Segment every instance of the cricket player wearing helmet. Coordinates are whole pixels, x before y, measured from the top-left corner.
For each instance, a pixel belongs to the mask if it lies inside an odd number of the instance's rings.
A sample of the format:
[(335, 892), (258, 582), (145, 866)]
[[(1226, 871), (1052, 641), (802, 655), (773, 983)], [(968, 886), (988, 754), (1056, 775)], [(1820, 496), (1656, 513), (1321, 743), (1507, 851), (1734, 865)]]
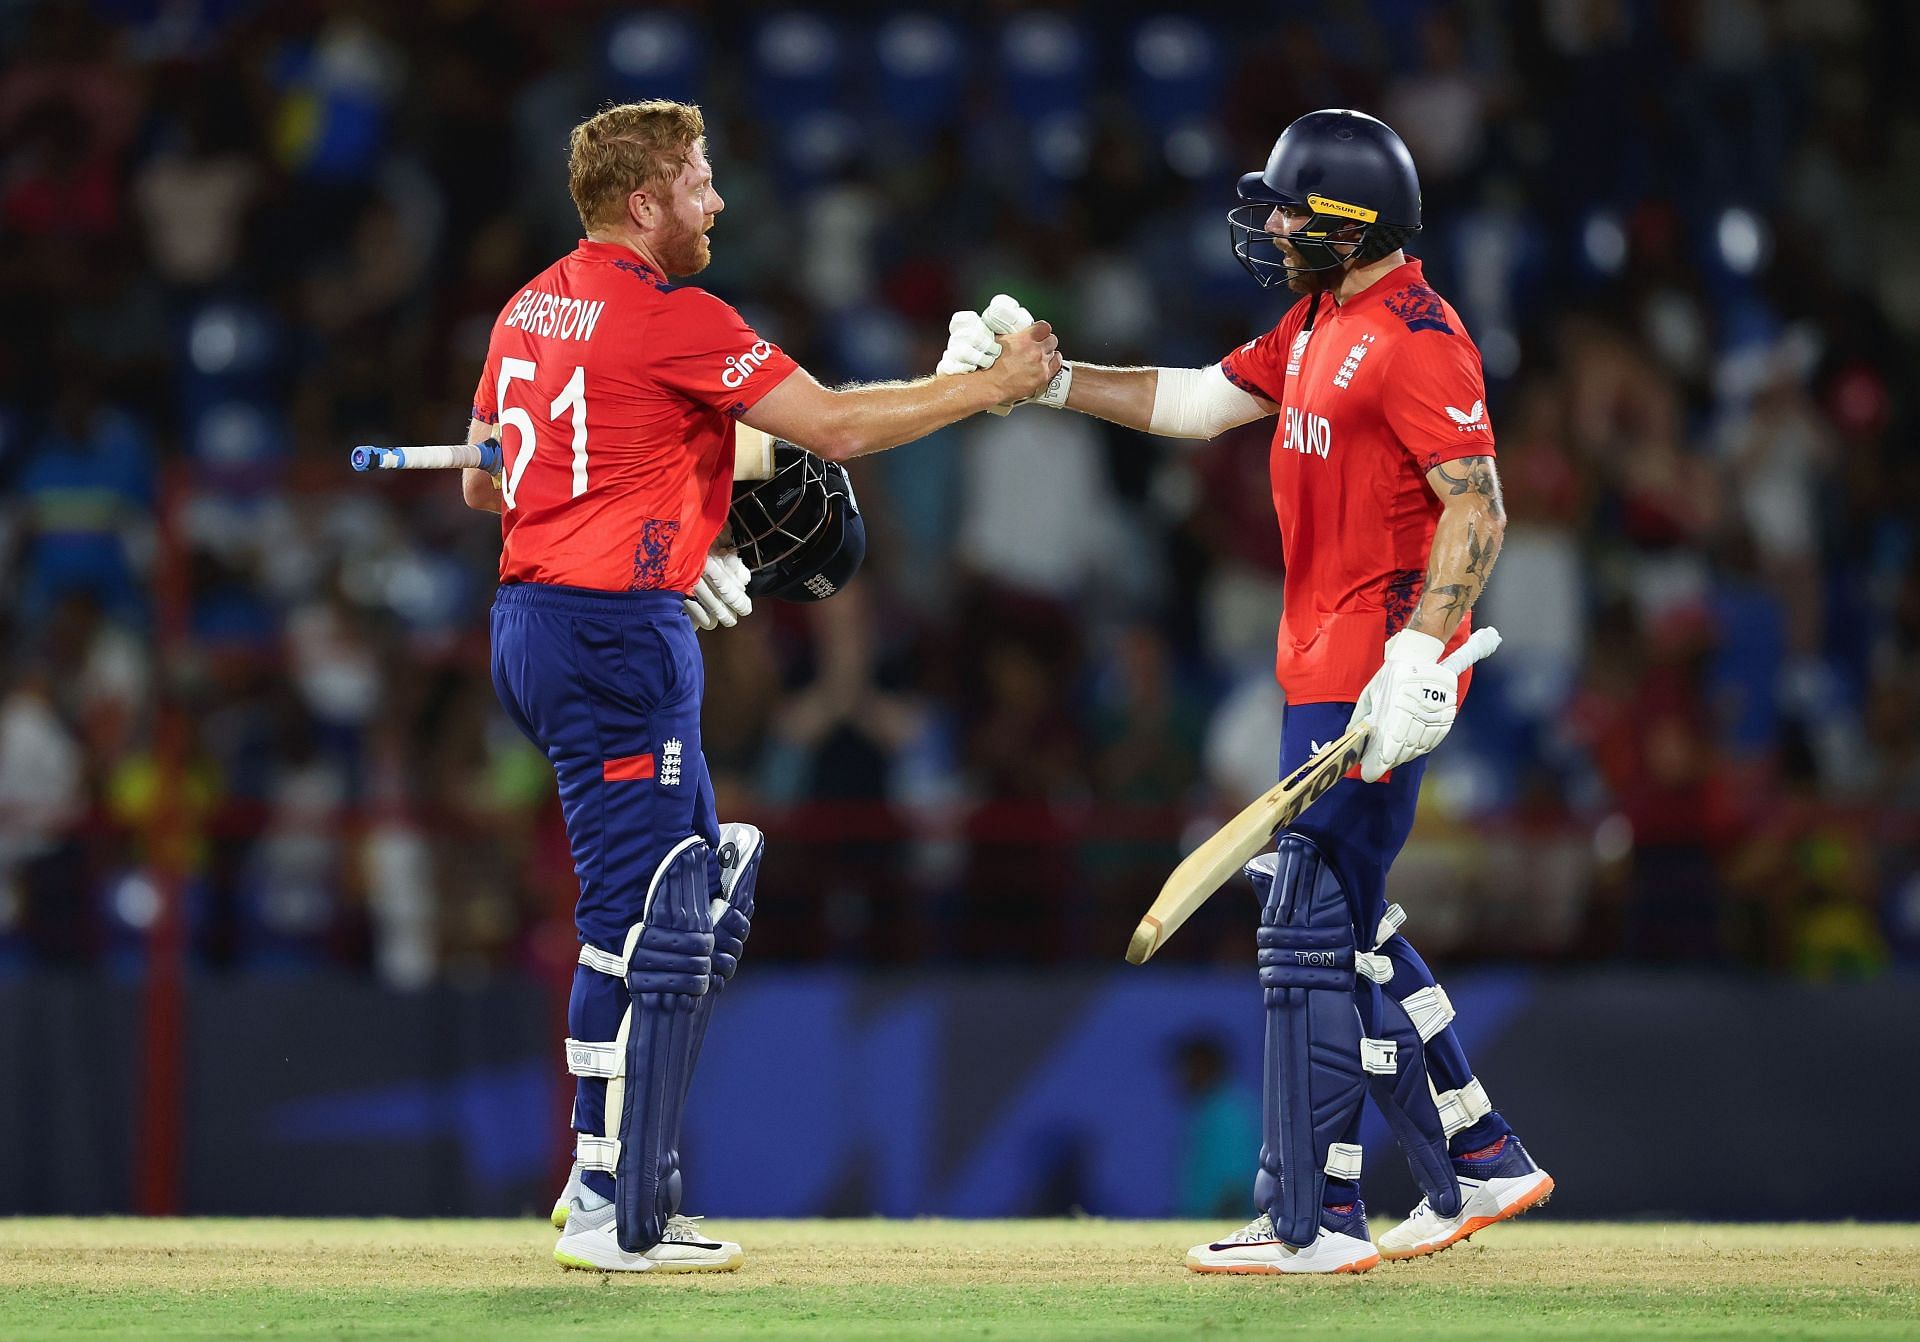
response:
[[(1287, 569), (1275, 669), (1287, 698), (1279, 763), (1282, 777), (1361, 721), (1375, 728), (1360, 764), (1246, 869), (1260, 899), (1259, 972), (1267, 1006), (1263, 1135), (1250, 1225), (1187, 1256), (1194, 1271), (1260, 1273), (1354, 1272), (1443, 1249), (1544, 1199), (1554, 1186), (1491, 1104), (1452, 1027), (1452, 1004), (1400, 929), (1406, 915), (1385, 897), (1386, 874), (1411, 828), (1425, 757), (1449, 732), (1464, 685), (1440, 660), (1470, 634), (1470, 614), (1500, 550), (1505, 520), (1479, 355), (1460, 318), (1401, 249), (1422, 227), (1418, 178), (1407, 147), (1384, 122), (1352, 110), (1321, 110), (1286, 128), (1263, 170), (1243, 176), (1230, 222), (1234, 253), (1262, 287), (1284, 285), (1300, 296), (1275, 328), (1204, 369), (1108, 368), (1068, 363), (1035, 400), (1166, 436), (1204, 439), (1265, 416), (1278, 416), (1269, 462)], [(1426, 1196), (1406, 1220), (1371, 1243), (1360, 1191), (1360, 1102), (1370, 1092), (1387, 1117)], [(956, 314), (944, 369), (990, 367), (982, 334), (1029, 320), (1004, 294), (982, 315)]]
[[(680, 1114), (715, 999), (744, 950), (763, 845), (754, 826), (719, 823), (701, 747), (702, 665), (692, 619), (744, 606), (743, 560), (710, 552), (732, 505), (735, 420), (836, 462), (910, 441), (983, 409), (1042, 389), (1060, 363), (1045, 323), (1008, 335), (1005, 356), (987, 377), (826, 389), (714, 295), (674, 281), (708, 265), (710, 230), (724, 206), (708, 163), (699, 108), (660, 100), (605, 108), (572, 131), (568, 179), (587, 237), (513, 296), (497, 317), (475, 397), (468, 441), (501, 440), (502, 473), (465, 472), (466, 501), (501, 515), (500, 587), (490, 616), (494, 683), (506, 713), (553, 761), (580, 892), (575, 918), (582, 947), (568, 1010), (567, 1068), (576, 1076), (576, 1165), (553, 1219), (564, 1227), (554, 1255), (563, 1265), (611, 1271), (717, 1271), (739, 1266), (740, 1246), (711, 1238), (681, 1213)], [(856, 514), (848, 487), (814, 550), (780, 554), (776, 585), (834, 570), (844, 582)]]

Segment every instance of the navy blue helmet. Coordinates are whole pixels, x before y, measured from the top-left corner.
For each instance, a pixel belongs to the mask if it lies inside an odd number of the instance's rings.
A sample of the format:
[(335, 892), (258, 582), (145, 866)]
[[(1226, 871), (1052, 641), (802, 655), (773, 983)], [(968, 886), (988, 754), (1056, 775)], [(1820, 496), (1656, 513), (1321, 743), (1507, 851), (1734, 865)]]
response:
[[(1353, 110), (1327, 109), (1308, 113), (1290, 124), (1275, 143), (1264, 170), (1242, 176), (1237, 193), (1246, 204), (1228, 211), (1234, 254), (1263, 288), (1284, 282), (1290, 270), (1319, 271), (1337, 269), (1351, 256), (1363, 264), (1390, 254), (1421, 228), (1420, 187), (1411, 155), (1398, 135), (1379, 119)], [(1288, 235), (1303, 264), (1291, 268), (1264, 226), (1276, 204), (1312, 210), (1311, 220)]]
[(767, 480), (739, 482), (735, 484), (729, 518), (732, 541), (752, 574), (749, 595), (802, 602), (826, 599), (850, 582), (866, 555), (866, 532), (846, 468), (783, 440), (774, 440), (772, 475)]

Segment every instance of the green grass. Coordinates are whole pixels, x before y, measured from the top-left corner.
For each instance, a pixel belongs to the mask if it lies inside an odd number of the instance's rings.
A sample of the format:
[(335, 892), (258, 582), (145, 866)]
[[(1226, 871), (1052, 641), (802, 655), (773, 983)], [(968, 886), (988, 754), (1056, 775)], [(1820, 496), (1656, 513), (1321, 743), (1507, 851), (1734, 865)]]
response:
[(737, 1338), (1270, 1339), (1276, 1332), (1428, 1342), (1594, 1338), (1909, 1338), (1920, 1336), (1920, 1226), (1529, 1225), (1500, 1226), (1441, 1256), (1342, 1278), (1237, 1278), (1188, 1274), (1180, 1264), (1185, 1248), (1222, 1227), (1167, 1222), (732, 1222), (714, 1228), (747, 1247), (746, 1267), (725, 1276), (611, 1276), (560, 1271), (549, 1259), (553, 1235), (538, 1222), (61, 1220), (0, 1220), (0, 1337), (452, 1338), (638, 1337), (708, 1342)]

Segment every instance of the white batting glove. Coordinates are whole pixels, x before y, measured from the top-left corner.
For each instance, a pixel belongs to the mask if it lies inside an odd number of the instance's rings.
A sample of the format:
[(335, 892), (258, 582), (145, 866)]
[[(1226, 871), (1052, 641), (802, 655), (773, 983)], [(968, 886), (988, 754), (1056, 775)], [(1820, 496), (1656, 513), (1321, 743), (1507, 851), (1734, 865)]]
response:
[[(1003, 349), (993, 337), (1011, 333), (1034, 324), (1036, 318), (1012, 296), (1003, 293), (995, 296), (981, 313), (956, 312), (950, 320), (950, 340), (936, 371), (938, 375), (961, 374), (992, 367)], [(1038, 403), (1054, 408), (1064, 408), (1071, 382), (1071, 364), (1064, 364), (1043, 390), (1034, 395), (1008, 404), (991, 407), (992, 413), (1003, 416), (1019, 405)]]
[(749, 568), (731, 551), (708, 554), (701, 578), (684, 604), (687, 614), (699, 630), (711, 630), (717, 627), (732, 627), (752, 612), (753, 606), (746, 589), (751, 576)]
[[(1029, 311), (1008, 294), (997, 294), (982, 313), (982, 319), (990, 331), (997, 335), (1005, 335), (1033, 324), (1035, 319)], [(993, 413), (1004, 415), (1016, 406), (1035, 403), (1058, 409), (1065, 406), (1072, 379), (1072, 365), (1063, 361), (1061, 368), (1041, 391), (1005, 406), (993, 406)]]
[(1348, 723), (1348, 731), (1369, 722), (1373, 729), (1360, 764), (1362, 780), (1377, 783), (1386, 773), (1433, 750), (1449, 733), (1457, 712), (1457, 675), (1439, 663), (1445, 644), (1431, 636), (1407, 628), (1386, 641), (1384, 663), (1362, 692)]
[(990, 331), (996, 334), (1004, 334), (1032, 325), (1036, 319), (1027, 309), (1010, 295), (1002, 293), (995, 296), (981, 313), (981, 319)]
[(991, 367), (1001, 354), (1002, 349), (980, 314), (969, 311), (953, 313), (949, 327), (950, 339), (936, 370), (936, 375), (963, 374)]

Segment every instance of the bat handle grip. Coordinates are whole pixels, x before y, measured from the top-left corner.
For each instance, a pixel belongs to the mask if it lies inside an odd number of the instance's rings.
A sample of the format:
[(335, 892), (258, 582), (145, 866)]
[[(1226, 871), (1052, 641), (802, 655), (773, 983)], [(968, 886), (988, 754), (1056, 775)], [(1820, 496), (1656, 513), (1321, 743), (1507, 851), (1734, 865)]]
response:
[(1502, 637), (1494, 627), (1487, 626), (1475, 630), (1461, 647), (1442, 659), (1441, 665), (1457, 676), (1479, 661), (1491, 655), (1501, 645)]

